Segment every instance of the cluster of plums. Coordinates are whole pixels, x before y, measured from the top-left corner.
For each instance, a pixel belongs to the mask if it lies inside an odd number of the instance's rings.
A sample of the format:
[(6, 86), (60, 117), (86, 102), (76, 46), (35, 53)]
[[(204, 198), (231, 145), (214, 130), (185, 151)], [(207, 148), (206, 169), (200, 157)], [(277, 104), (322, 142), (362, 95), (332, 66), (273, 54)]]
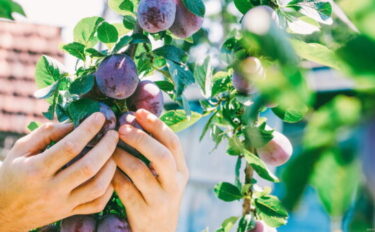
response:
[[(124, 112), (117, 116), (108, 105), (101, 103), (99, 111), (105, 115), (106, 121), (105, 125), (100, 133), (99, 137), (109, 131), (120, 127), (126, 124), (128, 124), (139, 127), (135, 121), (134, 111), (140, 109), (144, 109), (158, 116), (160, 116), (163, 110), (164, 102), (162, 91), (159, 88), (155, 83), (149, 80), (140, 81), (138, 77), (136, 65), (130, 57), (124, 54), (118, 54), (107, 57), (99, 66), (95, 74), (96, 82), (96, 88), (108, 98), (118, 101), (125, 101), (128, 111)], [(88, 94), (90, 97), (94, 94)], [(94, 92), (98, 92), (97, 90), (93, 90)]]
[(176, 36), (182, 38), (186, 38), (192, 35), (198, 31), (202, 26), (203, 22), (203, 18), (196, 15), (189, 11), (181, 0), (141, 0), (139, 4), (138, 13), (138, 23), (142, 29), (148, 32), (153, 33), (157, 33), (163, 31), (169, 30)]

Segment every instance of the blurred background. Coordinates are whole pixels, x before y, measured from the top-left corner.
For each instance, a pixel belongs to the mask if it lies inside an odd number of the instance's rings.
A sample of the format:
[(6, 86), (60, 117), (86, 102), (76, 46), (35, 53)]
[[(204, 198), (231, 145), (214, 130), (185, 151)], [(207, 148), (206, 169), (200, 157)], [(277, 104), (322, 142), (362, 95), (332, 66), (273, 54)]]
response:
[[(64, 55), (60, 49), (61, 45), (72, 41), (73, 29), (76, 23), (82, 18), (96, 15), (104, 17), (109, 21), (121, 22), (120, 18), (110, 11), (105, 0), (67, 0), (63, 1), (51, 0), (18, 0), (27, 14), (27, 18), (17, 17), (16, 22), (0, 21), (0, 156), (4, 156), (18, 138), (27, 133), (26, 127), (30, 121), (45, 121), (41, 115), (48, 107), (44, 101), (35, 99), (32, 94), (36, 89), (34, 82), (34, 66), (41, 55), (45, 54), (64, 62), (69, 69), (74, 70), (75, 58)], [(307, 121), (294, 124), (284, 124), (270, 111), (263, 113), (269, 118), (269, 125), (285, 133), (292, 141), (295, 147), (294, 162), (275, 171), (282, 178), (282, 183), (275, 186), (275, 194), (282, 198), (288, 209), (293, 209), (289, 223), (278, 230), (284, 232), (319, 232), (343, 230), (357, 232), (374, 231), (374, 208), (372, 200), (364, 186), (365, 181), (357, 162), (354, 168), (342, 170), (333, 170), (334, 175), (341, 175), (336, 179), (347, 183), (345, 190), (341, 183), (327, 183), (328, 194), (333, 194), (332, 198), (344, 191), (349, 194), (344, 195), (345, 202), (331, 202), (331, 206), (316, 192), (319, 186), (307, 183), (305, 173), (315, 165), (313, 155), (307, 156), (301, 150), (302, 137)], [(235, 159), (225, 155), (226, 143), (214, 150), (215, 145), (209, 137), (199, 143), (199, 137), (206, 120), (204, 119), (193, 127), (179, 134), (181, 138), (191, 172), (191, 178), (182, 207), (179, 232), (194, 232), (201, 231), (208, 227), (210, 231), (218, 228), (223, 220), (229, 216), (241, 214), (241, 203), (226, 203), (217, 199), (213, 192), (214, 185), (221, 181), (233, 182)], [(215, 67), (220, 67), (226, 64), (226, 57), (219, 52), (226, 35), (239, 26), (236, 23), (241, 15), (236, 9), (232, 1), (216, 0), (206, 0), (207, 18), (204, 24), (204, 30), (197, 34), (202, 38), (199, 45), (191, 47), (191, 60), (200, 63), (206, 56), (211, 56)], [(317, 107), (325, 104), (338, 95), (353, 96), (354, 81), (327, 67), (323, 67), (314, 63), (308, 62), (304, 65), (308, 71), (307, 79), (310, 87), (316, 91), (316, 103)], [(351, 154), (362, 134), (362, 130), (358, 129), (353, 136), (344, 141), (344, 152)], [(198, 90), (193, 87), (187, 92), (193, 110), (200, 111), (199, 101), (201, 96)], [(315, 30), (304, 24), (293, 26), (294, 30)], [(333, 214), (326, 206), (342, 208), (340, 213)], [(345, 31), (337, 31), (342, 37), (346, 36)], [(177, 106), (167, 103), (166, 107), (170, 109)], [(313, 34), (310, 40), (315, 40), (318, 35)], [(375, 163), (370, 160), (370, 165), (375, 168)], [(266, 186), (271, 184), (265, 182), (260, 184)], [(297, 192), (290, 192), (294, 187)], [(366, 128), (367, 124), (361, 126)]]

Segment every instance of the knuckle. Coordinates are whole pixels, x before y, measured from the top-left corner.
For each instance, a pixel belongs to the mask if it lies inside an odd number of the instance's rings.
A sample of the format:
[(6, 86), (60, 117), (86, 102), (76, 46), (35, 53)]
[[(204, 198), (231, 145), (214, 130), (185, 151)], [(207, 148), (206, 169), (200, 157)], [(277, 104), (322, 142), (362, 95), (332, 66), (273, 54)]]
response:
[(23, 137), (19, 139), (15, 142), (14, 147), (23, 147), (26, 143), (27, 145), (27, 141), (28, 141), (27, 137)]
[(41, 130), (46, 131), (44, 132), (49, 132), (53, 130), (54, 130), (55, 126), (55, 124), (50, 122), (46, 122), (48, 123), (43, 124), (41, 128)]
[(180, 146), (180, 140), (177, 135), (173, 134), (173, 136), (170, 136), (169, 139), (170, 141), (169, 142), (172, 149), (176, 151), (179, 150)]
[(92, 135), (97, 134), (99, 129), (98, 125), (84, 125), (86, 126), (82, 128), (82, 132), (87, 135)]
[(63, 146), (64, 152), (71, 156), (77, 155), (79, 153), (78, 148), (78, 147), (74, 142), (70, 141), (64, 141)]
[(143, 171), (145, 167), (145, 165), (139, 161), (138, 160), (134, 160), (128, 163), (129, 171), (132, 173), (136, 173), (143, 172)]
[(134, 142), (135, 144), (139, 145), (144, 144), (146, 140), (146, 136), (145, 133), (141, 132), (137, 132), (136, 134), (135, 132), (134, 138), (133, 136)]
[(95, 171), (91, 164), (89, 163), (84, 163), (80, 169), (80, 172), (82, 176), (87, 177), (91, 177), (95, 175)]

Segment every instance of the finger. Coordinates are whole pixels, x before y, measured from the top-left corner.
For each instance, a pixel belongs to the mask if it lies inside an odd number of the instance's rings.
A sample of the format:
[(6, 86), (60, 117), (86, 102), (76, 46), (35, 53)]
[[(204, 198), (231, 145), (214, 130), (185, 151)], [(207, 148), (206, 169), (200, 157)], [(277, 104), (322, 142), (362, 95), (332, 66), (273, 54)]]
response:
[(52, 147), (44, 152), (39, 157), (45, 166), (54, 174), (59, 170), (66, 164), (77, 156), (92, 139), (101, 129), (105, 121), (104, 115), (100, 113), (95, 113), (88, 118), (77, 128), (71, 133)]
[(112, 186), (109, 186), (104, 195), (88, 203), (83, 204), (78, 206), (73, 209), (72, 214), (75, 215), (82, 215), (98, 213), (104, 210), (105, 207), (111, 198), (114, 190)]
[(56, 142), (72, 131), (73, 125), (69, 123), (58, 123), (60, 124), (52, 123), (46, 123), (28, 135), (18, 140), (10, 154), (13, 154), (17, 156), (37, 154), (44, 150), (52, 141)]
[(57, 183), (61, 183), (66, 186), (70, 186), (70, 191), (74, 189), (88, 180), (95, 176), (107, 162), (111, 157), (115, 150), (118, 142), (118, 133), (115, 131), (109, 131), (97, 145), (92, 149), (83, 157), (75, 163), (60, 172), (56, 176)]
[(163, 122), (153, 114), (143, 109), (136, 111), (136, 116), (137, 120), (146, 131), (150, 133), (153, 137), (167, 147), (173, 154), (176, 161), (178, 171), (186, 171), (187, 167), (184, 155), (180, 141), (177, 135)]
[(161, 187), (149, 168), (139, 159), (120, 149), (116, 149), (113, 158), (118, 166), (132, 181), (136, 187), (140, 192), (143, 196), (147, 202), (151, 202), (161, 191)]
[(157, 173), (159, 174), (159, 179), (164, 188), (170, 184), (171, 176), (175, 176), (177, 172), (176, 163), (170, 151), (166, 147), (150, 136), (141, 130), (128, 125), (126, 125), (120, 128), (120, 138), (127, 144), (137, 150), (147, 158), (150, 160)]
[(70, 198), (76, 205), (86, 203), (92, 201), (105, 194), (105, 192), (111, 184), (113, 178), (117, 167), (115, 162), (111, 158), (94, 178), (85, 183), (72, 191)]
[(113, 182), (114, 189), (117, 194), (128, 211), (143, 212), (147, 205), (144, 199), (141, 194), (138, 190), (130, 180), (130, 179), (123, 174), (122, 174), (120, 170), (117, 170), (114, 177)]

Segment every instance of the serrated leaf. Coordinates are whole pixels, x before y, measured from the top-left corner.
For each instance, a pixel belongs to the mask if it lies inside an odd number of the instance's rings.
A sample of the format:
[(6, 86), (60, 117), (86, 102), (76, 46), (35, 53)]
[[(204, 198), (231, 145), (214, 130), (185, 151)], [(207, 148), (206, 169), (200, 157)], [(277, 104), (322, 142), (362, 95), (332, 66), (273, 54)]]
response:
[(162, 91), (166, 92), (170, 92), (174, 90), (174, 86), (171, 82), (167, 81), (155, 81), (155, 83)]
[(93, 16), (95, 17), (91, 17), (85, 18), (78, 22), (74, 29), (74, 41), (82, 44), (86, 46), (87, 47), (93, 47), (98, 42), (96, 34), (98, 26), (105, 20), (101, 17), (99, 17)]
[(89, 48), (84, 51), (89, 54), (92, 57), (103, 57), (107, 56), (107, 54), (97, 50), (93, 48)]
[(108, 44), (117, 42), (118, 38), (118, 32), (115, 26), (112, 25), (106, 22), (102, 22), (98, 28), (97, 27), (98, 39), (102, 42)]
[(134, 34), (130, 37), (132, 37), (132, 39), (130, 43), (133, 44), (145, 43), (149, 43), (150, 44), (151, 42), (149, 38), (146, 35), (138, 33), (136, 34)]
[(180, 65), (172, 61), (167, 60), (167, 63), (169, 71), (173, 79), (175, 86), (176, 94), (179, 98), (182, 95), (186, 87), (194, 83), (194, 77), (191, 71), (185, 66)]
[(213, 70), (211, 64), (209, 56), (208, 58), (206, 58), (203, 64), (204, 65), (197, 65), (194, 70), (194, 77), (196, 81), (200, 87), (203, 94), (206, 98), (210, 97), (212, 93)]
[(255, 228), (256, 224), (255, 220), (252, 215), (248, 214), (246, 215), (241, 217), (240, 222), (239, 220), (237, 232), (247, 232), (251, 231)]
[(133, 30), (135, 27), (137, 22), (135, 18), (134, 17), (130, 15), (125, 15), (127, 16), (124, 16), (123, 20), (123, 24), (125, 27), (126, 28), (130, 30)]
[(176, 110), (174, 111), (169, 111), (162, 115), (160, 119), (170, 127), (173, 131), (178, 132), (179, 132), (188, 128), (193, 125), (202, 118), (202, 115), (198, 113), (194, 112), (192, 112), (190, 117), (188, 117), (184, 110)]
[(185, 6), (189, 11), (198, 16), (203, 17), (205, 16), (205, 11), (206, 11), (204, 3), (202, 0), (182, 0)]
[(232, 228), (233, 228), (236, 223), (238, 219), (238, 217), (232, 216), (234, 217), (230, 217), (226, 219), (225, 219), (221, 225), (221, 227), (217, 230), (215, 231), (218, 232), (230, 232)]
[(69, 92), (74, 95), (83, 95), (91, 91), (95, 84), (95, 76), (93, 75), (88, 75), (78, 78), (72, 82), (71, 86), (70, 84)]
[(259, 157), (252, 153), (246, 150), (244, 150), (243, 153), (245, 160), (250, 164), (260, 177), (273, 182), (279, 182), (279, 179), (269, 170), (265, 164)]
[(252, 7), (254, 7), (252, 3), (250, 2), (252, 1), (246, 0), (234, 0), (234, 3), (236, 7), (242, 14), (246, 14)]
[(75, 126), (79, 125), (80, 122), (87, 117), (92, 114), (99, 111), (100, 107), (99, 103), (93, 100), (89, 99), (81, 99), (71, 103), (68, 107), (68, 111), (69, 115)]
[(156, 55), (164, 57), (166, 59), (173, 61), (177, 63), (181, 63), (184, 59), (186, 57), (186, 53), (181, 49), (175, 46), (169, 45), (165, 45), (165, 46), (158, 48), (153, 51)]
[(62, 48), (66, 51), (71, 55), (79, 59), (84, 61), (86, 59), (85, 52), (85, 46), (83, 44), (76, 42), (72, 42), (74, 43), (70, 43), (63, 46)]
[(36, 65), (35, 76), (35, 81), (38, 88), (44, 88), (50, 86), (64, 76), (66, 73), (65, 69), (61, 63), (54, 59), (50, 57), (46, 56), (42, 56)]
[(264, 195), (256, 199), (255, 202), (257, 213), (263, 221), (267, 223), (269, 226), (274, 227), (279, 227), (286, 224), (288, 219), (288, 213), (282, 205), (281, 201), (277, 198), (278, 197), (268, 195)]
[(34, 94), (34, 97), (38, 99), (45, 99), (50, 97), (54, 95), (56, 91), (58, 91), (59, 86), (60, 82), (61, 81), (57, 81), (53, 83), (53, 84), (42, 89), (37, 90)]
[(214, 191), (217, 197), (222, 200), (228, 202), (229, 202), (242, 199), (243, 197), (241, 190), (237, 188), (237, 186), (227, 182), (224, 182), (217, 184), (214, 189)]

